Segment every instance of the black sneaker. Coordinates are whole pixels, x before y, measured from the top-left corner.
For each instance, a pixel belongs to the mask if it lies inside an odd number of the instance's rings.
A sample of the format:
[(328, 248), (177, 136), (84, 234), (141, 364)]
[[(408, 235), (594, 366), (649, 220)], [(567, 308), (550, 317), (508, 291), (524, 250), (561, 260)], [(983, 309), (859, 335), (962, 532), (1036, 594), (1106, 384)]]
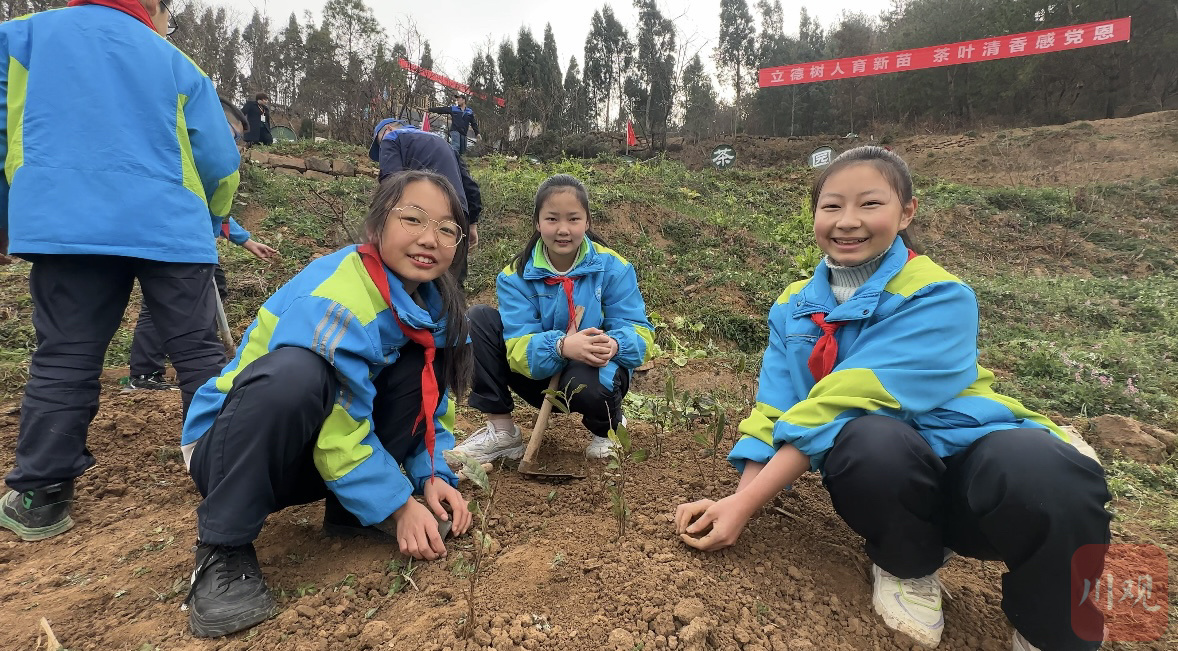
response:
[(189, 610), (189, 627), (194, 636), (207, 638), (220, 637), (252, 627), (270, 617), (277, 606), (262, 577), (255, 550), (252, 544), (234, 547), (198, 544), (195, 554), (196, 568), (193, 573), (191, 587), (185, 602)]
[(127, 382), (128, 389), (168, 390), (178, 390), (178, 386), (167, 381), (162, 371), (158, 371), (154, 373), (146, 375), (131, 375)]
[(0, 502), (0, 526), (16, 533), (24, 541), (36, 541), (46, 539), (60, 534), (72, 528), (74, 522), (70, 516), (71, 508), (74, 496), (73, 480), (23, 492), (9, 491)]
[[(364, 526), (357, 517), (345, 508), (333, 494), (329, 493), (326, 499), (323, 523), (324, 534), (334, 537), (343, 537), (362, 536), (383, 542), (396, 544), (396, 539), (394, 535), (374, 525)], [(451, 531), (452, 521), (448, 520), (444, 521), (438, 520), (439, 532), (444, 540)]]

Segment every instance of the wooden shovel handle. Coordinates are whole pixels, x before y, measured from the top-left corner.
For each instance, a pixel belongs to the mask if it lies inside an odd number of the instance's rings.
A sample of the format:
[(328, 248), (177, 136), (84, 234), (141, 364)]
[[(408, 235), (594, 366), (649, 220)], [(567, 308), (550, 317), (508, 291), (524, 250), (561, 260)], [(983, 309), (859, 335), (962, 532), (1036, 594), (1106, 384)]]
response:
[[(543, 433), (547, 426), (553, 407), (553, 403), (549, 396), (545, 393), (542, 405), (526, 449), (523, 459), (527, 461), (533, 460), (541, 442)], [(577, 332), (585, 309), (581, 306), (577, 306), (575, 312), (574, 319), (567, 332)], [(557, 390), (562, 373), (558, 371), (551, 379), (548, 386), (548, 390)]]

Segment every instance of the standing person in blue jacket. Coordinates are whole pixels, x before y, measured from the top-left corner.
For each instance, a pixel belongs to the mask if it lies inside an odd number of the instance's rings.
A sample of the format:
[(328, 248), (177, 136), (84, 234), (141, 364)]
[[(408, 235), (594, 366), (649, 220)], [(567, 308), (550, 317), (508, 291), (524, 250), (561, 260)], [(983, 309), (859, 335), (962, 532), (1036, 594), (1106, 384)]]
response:
[[(478, 232), (477, 225), (482, 212), (481, 192), (478, 184), (471, 176), (464, 162), (458, 154), (450, 149), (439, 135), (424, 131), (399, 119), (389, 118), (378, 123), (374, 130), (374, 139), (370, 147), (370, 158), (379, 163), (379, 179), (383, 179), (394, 173), (405, 170), (429, 170), (440, 174), (447, 178), (456, 190), (466, 216), (468, 246), (472, 248), (478, 245)], [(465, 255), (457, 260), (452, 271), (457, 277), (460, 287), (464, 282), (467, 272), (467, 260)]]
[[(141, 305), (131, 345), (127, 386), (131, 389), (164, 390), (177, 390), (177, 386), (167, 381), (164, 376), (166, 357), (164, 346), (146, 305)], [(250, 233), (230, 216), (217, 230), (217, 236), (225, 238), (248, 251), (260, 260), (267, 260), (278, 255), (278, 251), (253, 239)], [(214, 268), (214, 279), (220, 299), (224, 303), (228, 300), (227, 281), (222, 267), (218, 264)]]
[[(472, 518), (441, 453), (453, 447), (451, 394), (461, 395), (469, 383), (470, 361), (464, 296), (448, 269), (465, 248), (463, 211), (454, 190), (444, 177), (427, 171), (409, 171), (390, 176), (378, 186), (365, 222), (367, 241), (311, 262), (263, 304), (225, 372), (199, 389), (185, 423), (182, 444), (184, 460), (204, 500), (198, 508), (198, 547), (188, 603), (190, 631), (200, 637), (219, 637), (255, 625), (272, 614), (275, 603), (264, 582), (253, 545), (268, 515), (285, 507), (327, 498), (324, 525), (329, 533), (357, 533), (394, 539), (403, 553), (428, 561), (446, 556), (439, 521), (450, 521), (455, 535), (466, 531)], [(412, 497), (423, 494), (425, 505)]]
[[(571, 390), (585, 386), (571, 397), (570, 410), (581, 414), (583, 423), (592, 435), (585, 454), (592, 458), (606, 458), (610, 451), (609, 431), (624, 420), (620, 409), (633, 370), (653, 357), (653, 335), (633, 266), (617, 253), (606, 247), (592, 230), (587, 190), (577, 178), (561, 173), (542, 182), (535, 196), (533, 220), (536, 231), (520, 252), (497, 276), (498, 309), (479, 304), (468, 311), (476, 369), (468, 405), (486, 414), (488, 422), (457, 448), (482, 461), (523, 456), (524, 447), (521, 432), (512, 419), (512, 390), (534, 406), (540, 406), (552, 375), (560, 373), (559, 388)], [(585, 308), (579, 332), (565, 335), (577, 306)]]
[(861, 147), (843, 153), (818, 178), (811, 195), (816, 241), (826, 255), (811, 278), (790, 285), (769, 312), (770, 340), (762, 365), (756, 406), (739, 428), (742, 435), (728, 458), (742, 475), (736, 493), (719, 501), (702, 500), (677, 507), (675, 527), (686, 545), (710, 551), (734, 544), (750, 516), (809, 469), (821, 471), (836, 512), (866, 541), (866, 550), (874, 565), (874, 606), (886, 624), (930, 648), (938, 644), (944, 627), (937, 570), (951, 554), (1005, 562), (1002, 607), (1014, 628), (1013, 651), (1080, 651), (1099, 647), (1103, 616), (1086, 601), (1073, 622), (1071, 607), (1082, 602), (1075, 580), (1097, 580), (1103, 564), (1073, 560), (1080, 546), (1109, 543), (1108, 491), (1101, 466), (1068, 443), (1066, 434), (1045, 417), (992, 390), (993, 374), (978, 364), (978, 304), (969, 286), (909, 247), (906, 230), (917, 208), (908, 167), (896, 154), (878, 147)]
[[(0, 23), (0, 79), (7, 90), (0, 97), (4, 175), (0, 190), (0, 250), (11, 240), (11, 252), (32, 262), (29, 282), (38, 345), (32, 356), (23, 400), (15, 466), (5, 479), (11, 490), (0, 502), (0, 525), (27, 541), (48, 538), (70, 529), (75, 479), (96, 463), (86, 445), (89, 424), (97, 412), (104, 352), (121, 321), (135, 280), (139, 282), (178, 375), (185, 410), (195, 390), (225, 365), (224, 349), (209, 325), (216, 316), (212, 274), (217, 255), (209, 224), (227, 218), (238, 183), (239, 156), (211, 81), (191, 60), (162, 37), (173, 29), (168, 5), (158, 0), (71, 0), (70, 6)], [(85, 147), (78, 147), (78, 130), (61, 127), (62, 115), (85, 127)]]
[(440, 106), (428, 108), (429, 112), (448, 115), (451, 121), (450, 132), (450, 145), (457, 154), (462, 155), (466, 153), (467, 146), (468, 130), (474, 130), (475, 137), (479, 135), (479, 126), (473, 109), (468, 107), (465, 96), (457, 93), (454, 97), (454, 104), (450, 106)]

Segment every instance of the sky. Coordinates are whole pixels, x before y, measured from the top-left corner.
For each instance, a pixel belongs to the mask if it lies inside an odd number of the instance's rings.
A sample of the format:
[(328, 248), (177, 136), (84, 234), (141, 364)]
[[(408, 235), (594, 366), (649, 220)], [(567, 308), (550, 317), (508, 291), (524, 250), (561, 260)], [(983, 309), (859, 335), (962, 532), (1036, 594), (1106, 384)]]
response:
[[(566, 4), (567, 0), (501, 0), (494, 2), (484, 0), (416, 1), (365, 0), (390, 37), (398, 33), (398, 26), (412, 20), (423, 37), (430, 42), (437, 73), (464, 78), (474, 54), (481, 45), (492, 44), (494, 54), (504, 37), (514, 41), (521, 26), (529, 26), (537, 41), (541, 41), (546, 23), (551, 23), (560, 55), (560, 69), (565, 72), (570, 56), (575, 56), (583, 69), (583, 49), (593, 12), (607, 3), (603, 0), (581, 0)], [(711, 54), (718, 38), (720, 0), (659, 0), (659, 6), (664, 15), (675, 19), (680, 39), (690, 44), (688, 57), (698, 51), (709, 67)], [(802, 5), (825, 26), (835, 23), (844, 11), (877, 15), (888, 8), (889, 0), (816, 0), (799, 4), (785, 0), (785, 33), (796, 34), (800, 9)], [(273, 23), (282, 27), (292, 11), (302, 17), (304, 10), (311, 10), (318, 20), (324, 0), (237, 0), (231, 4), (239, 6), (245, 21), (255, 8), (269, 15)], [(637, 21), (637, 13), (631, 0), (614, 0), (609, 3), (618, 19), (630, 32)], [(760, 16), (755, 9), (756, 0), (749, 0), (750, 9), (759, 31)], [(213, 4), (230, 4), (219, 0), (206, 0)]]

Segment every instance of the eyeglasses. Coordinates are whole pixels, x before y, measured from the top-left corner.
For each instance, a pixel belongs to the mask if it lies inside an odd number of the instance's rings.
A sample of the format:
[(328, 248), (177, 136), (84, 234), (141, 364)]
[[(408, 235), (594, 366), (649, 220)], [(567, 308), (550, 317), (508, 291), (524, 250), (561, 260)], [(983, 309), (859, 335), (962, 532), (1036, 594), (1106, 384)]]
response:
[(439, 221), (430, 218), (425, 211), (415, 206), (405, 206), (391, 209), (400, 214), (398, 221), (407, 232), (414, 234), (424, 233), (428, 225), (432, 224), (439, 242), (442, 246), (450, 248), (458, 245), (465, 236), (460, 226), (455, 222), (448, 220)]
[(177, 25), (174, 14), (167, 4), (164, 0), (159, 0), (160, 10), (167, 11), (169, 15), (169, 19), (167, 27), (166, 35), (170, 36), (177, 30)]

